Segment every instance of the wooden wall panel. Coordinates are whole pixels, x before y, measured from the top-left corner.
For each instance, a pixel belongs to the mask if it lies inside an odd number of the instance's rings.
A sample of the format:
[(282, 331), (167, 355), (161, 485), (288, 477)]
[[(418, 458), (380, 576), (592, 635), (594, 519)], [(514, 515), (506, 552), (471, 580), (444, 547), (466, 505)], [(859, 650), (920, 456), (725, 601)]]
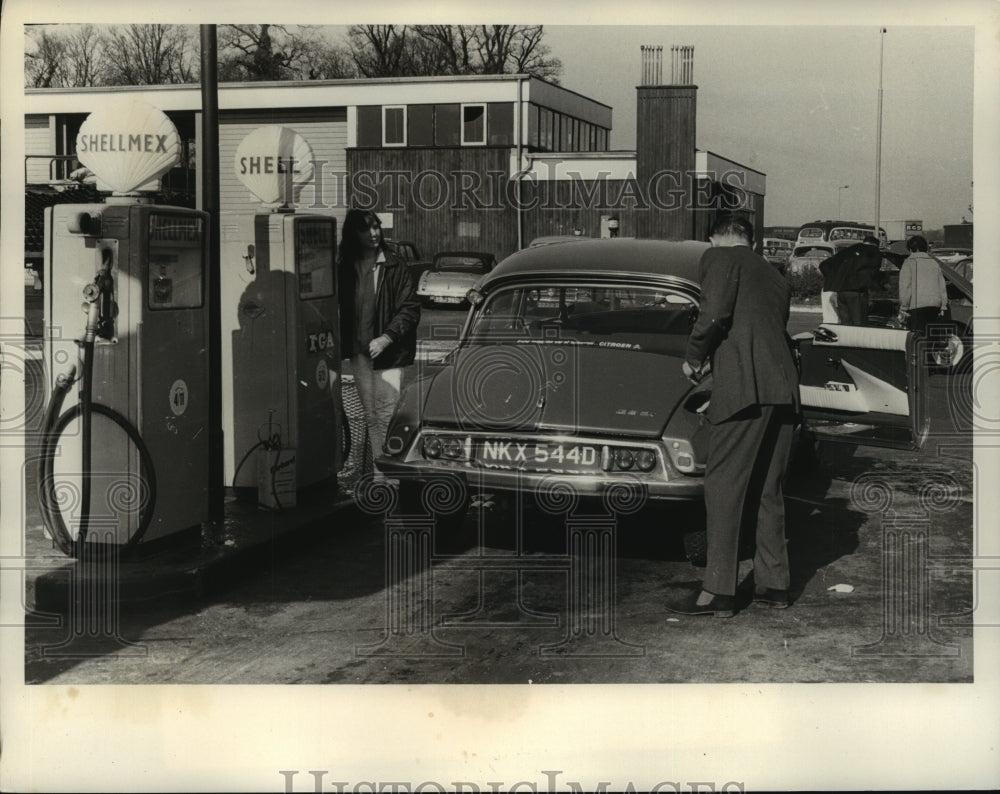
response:
[(347, 167), (351, 177), (348, 193), (349, 205), (373, 209), (377, 212), (391, 212), (393, 217), (392, 237), (414, 241), (424, 256), (447, 250), (483, 250), (502, 258), (517, 249), (517, 230), (516, 199), (506, 194), (512, 187), (509, 181), (509, 148), (463, 148), (426, 149), (354, 149), (347, 152)]

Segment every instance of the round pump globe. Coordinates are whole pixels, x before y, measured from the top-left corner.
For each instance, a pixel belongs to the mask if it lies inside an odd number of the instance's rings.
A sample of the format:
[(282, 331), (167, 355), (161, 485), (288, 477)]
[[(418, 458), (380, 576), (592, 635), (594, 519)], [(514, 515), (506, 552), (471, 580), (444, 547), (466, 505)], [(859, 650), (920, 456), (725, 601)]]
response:
[[(124, 194), (136, 191), (161, 176), (181, 161), (181, 140), (174, 124), (161, 110), (139, 99), (118, 99), (111, 101), (88, 116), (81, 126), (76, 141), (77, 159), (97, 176), (99, 189), (106, 187), (116, 193)], [(157, 189), (156, 184), (146, 189)]]
[(278, 206), (295, 204), (304, 185), (312, 181), (314, 170), (312, 149), (304, 137), (292, 129), (278, 125), (270, 125), (257, 128), (244, 137), (235, 154), (234, 166), (237, 176), (252, 194), (264, 204)]

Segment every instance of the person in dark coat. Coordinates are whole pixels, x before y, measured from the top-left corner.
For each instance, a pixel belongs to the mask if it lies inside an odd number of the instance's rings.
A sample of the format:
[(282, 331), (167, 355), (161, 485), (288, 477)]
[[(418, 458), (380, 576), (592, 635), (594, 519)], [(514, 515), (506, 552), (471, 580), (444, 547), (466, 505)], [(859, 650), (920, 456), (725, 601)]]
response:
[(839, 324), (850, 325), (865, 325), (868, 313), (868, 296), (870, 288), (880, 281), (882, 259), (877, 238), (868, 235), (862, 242), (844, 249), (821, 263), (819, 267), (824, 279), (823, 290), (836, 292), (836, 306)]
[[(388, 425), (399, 398), (402, 378), (402, 368), (415, 361), (417, 329), (420, 318), (420, 305), (412, 275), (407, 267), (385, 245), (379, 218), (374, 212), (352, 209), (345, 216), (338, 258), (338, 278), (342, 357), (350, 359), (358, 394), (362, 403), (374, 457), (381, 454)], [(382, 475), (376, 470), (374, 479), (382, 479)]]
[(687, 344), (683, 373), (696, 383), (710, 369), (713, 379), (712, 396), (706, 413), (710, 426), (708, 456), (704, 482), (707, 520), (707, 565), (701, 592), (693, 592), (667, 605), (669, 611), (693, 615), (711, 614), (722, 617), (734, 615), (741, 523), (756, 523), (756, 550), (754, 558), (755, 601), (775, 608), (788, 606), (789, 569), (785, 533), (782, 487), (799, 408), (798, 378), (787, 332), (791, 293), (789, 283), (768, 262), (752, 252), (753, 228), (748, 220), (738, 215), (726, 215), (715, 221), (710, 239), (712, 245), (700, 262), (701, 306)]

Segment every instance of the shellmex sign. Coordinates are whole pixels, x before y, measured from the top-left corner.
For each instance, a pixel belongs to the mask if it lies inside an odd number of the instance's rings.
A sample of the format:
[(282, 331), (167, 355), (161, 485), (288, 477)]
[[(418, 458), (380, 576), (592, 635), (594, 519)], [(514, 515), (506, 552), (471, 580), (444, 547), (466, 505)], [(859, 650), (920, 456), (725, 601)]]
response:
[(146, 186), (178, 164), (181, 158), (181, 140), (173, 122), (158, 108), (137, 99), (112, 101), (90, 114), (81, 126), (76, 139), (77, 156), (81, 163), (92, 171), (98, 179), (98, 188), (108, 188), (115, 193), (131, 193), (141, 188), (155, 189), (155, 185)]

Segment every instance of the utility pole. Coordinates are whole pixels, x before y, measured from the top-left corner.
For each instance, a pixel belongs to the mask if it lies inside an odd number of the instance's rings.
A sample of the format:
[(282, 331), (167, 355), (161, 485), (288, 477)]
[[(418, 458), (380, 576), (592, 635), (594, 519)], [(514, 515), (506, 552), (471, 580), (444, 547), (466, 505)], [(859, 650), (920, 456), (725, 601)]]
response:
[(884, 41), (887, 28), (882, 27), (880, 31), (880, 56), (877, 121), (876, 152), (875, 212), (874, 229), (874, 236), (881, 240), (879, 232), (880, 224), (880, 202), (881, 168), (882, 131), (883, 97)]

